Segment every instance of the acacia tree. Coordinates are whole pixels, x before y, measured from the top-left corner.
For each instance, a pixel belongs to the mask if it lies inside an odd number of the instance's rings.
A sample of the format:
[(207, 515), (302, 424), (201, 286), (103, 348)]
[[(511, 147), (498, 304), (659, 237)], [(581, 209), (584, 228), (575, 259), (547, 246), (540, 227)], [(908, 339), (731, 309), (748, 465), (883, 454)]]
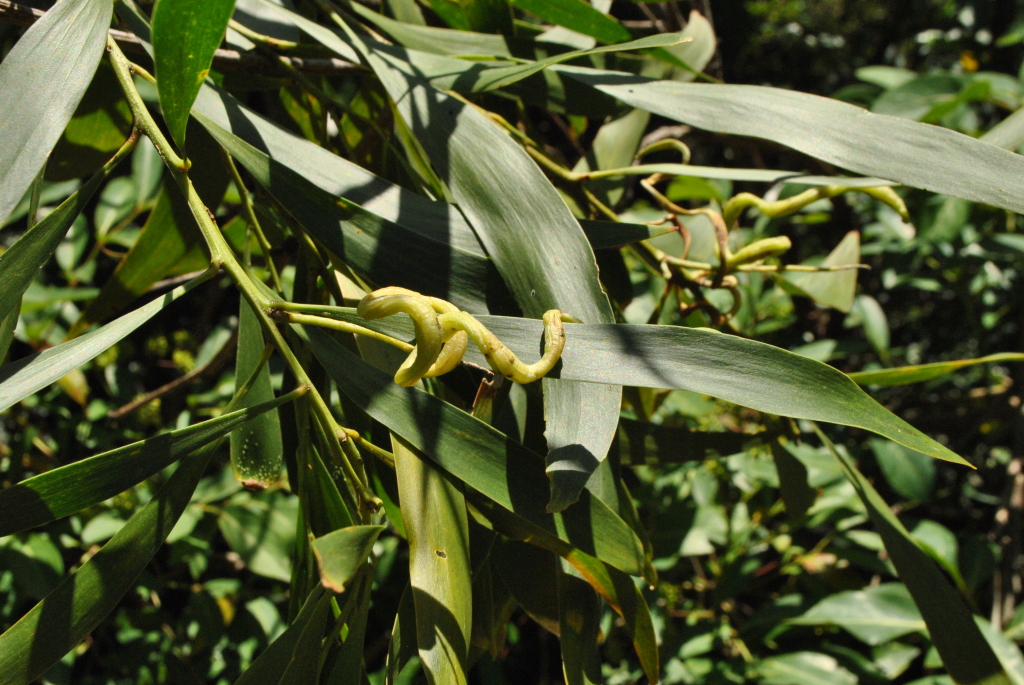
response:
[[(821, 441), (851, 483), (918, 610), (948, 674), (958, 683), (1018, 681), (950, 577), (900, 522), (845, 450), (835, 448), (814, 421), (863, 429), (910, 450), (968, 467), (967, 461), (879, 405), (859, 385), (897, 385), (949, 373), (952, 364), (845, 374), (821, 362), (753, 340), (752, 307), (766, 286), (843, 311), (853, 308), (861, 250), (853, 233), (821, 261), (793, 262), (791, 238), (742, 227), (752, 217), (783, 217), (839, 195), (908, 215), (897, 183), (1020, 212), (1024, 163), (1012, 152), (949, 130), (863, 110), (838, 101), (765, 87), (724, 85), (701, 73), (716, 49), (710, 25), (697, 13), (680, 32), (637, 37), (601, 8), (578, 0), (432, 1), (432, 27), (412, 0), (389, 2), (392, 18), (360, 3), (160, 0), (147, 13), (129, 0), (59, 0), (46, 12), (0, 2), (0, 16), (29, 25), (0, 64), (0, 216), (23, 220), (23, 233), (0, 257), (0, 349), (6, 355), (37, 274), (70, 238), (85, 207), (96, 207), (92, 259), (116, 242), (133, 220), (147, 217), (112, 272), (59, 341), (0, 366), (0, 409), (9, 410), (55, 382), (71, 397), (86, 394), (84, 368), (169, 308), (194, 307), (225, 286), (239, 295), (236, 329), (214, 358), (235, 359), (234, 384), (208, 420), (176, 422), (148, 438), (35, 474), (0, 490), (0, 536), (23, 534), (93, 506), (154, 477), (159, 488), (120, 529), (0, 636), (0, 683), (31, 683), (87, 638), (128, 593), (166, 540), (185, 534), (200, 481), (223, 458), (246, 490), (295, 495), (294, 540), (281, 580), (288, 586), (288, 626), (240, 675), (236, 683), (362, 682), (368, 677), (365, 637), (371, 613), (385, 611), (372, 590), (384, 539), (408, 546), (408, 584), (383, 621), (394, 626), (382, 676), (387, 682), (460, 683), (485, 653), (500, 654), (510, 614), (517, 605), (559, 636), (566, 683), (601, 682), (602, 610), (610, 606), (648, 681), (658, 682), (663, 662), (644, 587), (659, 584), (650, 532), (634, 506), (616, 439), (623, 408), (643, 423), (672, 388), (706, 394), (759, 412), (742, 433), (690, 433), (675, 438), (728, 455), (744, 444), (773, 460), (786, 510), (797, 523), (815, 500), (805, 465), (788, 450), (798, 440)], [(649, 132), (651, 114), (699, 129), (772, 141), (855, 176), (695, 165), (672, 127)], [(678, 178), (778, 184), (785, 195), (727, 194), (673, 194)], [(118, 202), (126, 158), (141, 170), (158, 158), (151, 196)], [(655, 275), (660, 291), (638, 320), (629, 269)], [(223, 535), (268, 536), (268, 522), (240, 507)], [(86, 178), (49, 213), (39, 212), (56, 180)], [(126, 314), (139, 296), (181, 273), (192, 277)], [(1007, 148), (1020, 139), (1013, 116), (992, 133)], [(170, 391), (163, 387), (117, 410), (124, 416)], [(567, 139), (580, 160), (571, 168), (562, 150)], [(624, 207), (641, 192), (647, 208)]]

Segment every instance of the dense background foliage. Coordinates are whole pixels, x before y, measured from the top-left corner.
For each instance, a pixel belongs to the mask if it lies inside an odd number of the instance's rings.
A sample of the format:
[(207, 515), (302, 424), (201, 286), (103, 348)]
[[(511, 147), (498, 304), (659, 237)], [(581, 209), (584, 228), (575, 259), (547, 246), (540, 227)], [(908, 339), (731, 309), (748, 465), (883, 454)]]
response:
[[(788, 444), (813, 490), (805, 515), (785, 509), (770, 447), (750, 438), (765, 425), (789, 432), (787, 422), (701, 395), (680, 391), (626, 390), (620, 435), (613, 450), (654, 548), (658, 585), (644, 592), (654, 616), (665, 683), (767, 682), (772, 684), (949, 682), (912, 601), (899, 581), (857, 494), (832, 456), (814, 440)], [(851, 231), (860, 231), (863, 271), (850, 313), (822, 307), (756, 274), (743, 283), (744, 303), (733, 322), (736, 332), (827, 362), (845, 372), (968, 358), (1021, 349), (1024, 338), (1024, 225), (1010, 212), (916, 190), (905, 190), (910, 220), (859, 194), (821, 200), (786, 218), (746, 218), (743, 238), (786, 234), (795, 244), (789, 262), (825, 256)], [(825, 95), (979, 136), (1024, 103), (1020, 45), (1024, 38), (1024, 14), (1006, 1), (736, 0), (667, 3), (615, 1), (610, 11), (638, 36), (684, 28), (691, 9), (710, 15), (720, 43), (704, 72), (727, 83), (770, 84)], [(255, 495), (238, 485), (224, 451), (217, 456), (171, 537), (109, 619), (41, 680), (46, 683), (231, 683), (284, 628), (297, 609), (289, 591), (298, 504), (283, 482)], [(973, 367), (917, 385), (871, 390), (882, 404), (977, 465), (977, 471), (933, 460), (859, 430), (828, 428), (978, 612), (1004, 633), (1008, 657), (1021, 662), (1014, 640), (1024, 641), (1024, 568), (1024, 366), (998, 363)], [(220, 413), (234, 390), (233, 345), (239, 309), (234, 287), (214, 278), (187, 304), (172, 307), (81, 369), (0, 415), (0, 484), (6, 487), (31, 475)], [(25, 296), (10, 361), (59, 343), (81, 322), (106, 321), (133, 301), (105, 285), (164, 197), (162, 162), (145, 140), (85, 210)], [(381, 88), (356, 77), (321, 83), (349, 104), (345, 114), (290, 79), (233, 72), (213, 76), (260, 113), (400, 184), (410, 180), (381, 141), (392, 116)], [(158, 476), (116, 497), (35, 531), (0, 538), (0, 631), (7, 628), (114, 534), (166, 479)], [(470, 675), (473, 683), (558, 683), (562, 678), (558, 643), (542, 606), (518, 608)], [(104, 64), (74, 126), (53, 156), (41, 194), (44, 211), (71, 193), (97, 153), (102, 160), (122, 141), (101, 146), (94, 131), (129, 130), (131, 119)], [(715, 324), (700, 312), (681, 314), (661, 298), (666, 284), (629, 251), (605, 250), (598, 256), (605, 285), (628, 323)], [(690, 129), (654, 116), (643, 133), (682, 137), (699, 165), (837, 172), (826, 165), (779, 146)], [(399, 598), (408, 580), (408, 552), (401, 538), (390, 531), (379, 539), (365, 654), (369, 682), (380, 683)], [(547, 155), (573, 169), (591, 146), (604, 119), (487, 101), (541, 144)], [(601, 620), (603, 676), (611, 684), (641, 682), (645, 678), (616, 614), (606, 607)], [(235, 248), (260, 256), (260, 245), (248, 242), (241, 195), (226, 177), (207, 180), (210, 205)], [(702, 204), (747, 190), (764, 195), (765, 184), (683, 179), (661, 188), (673, 202)], [(652, 219), (652, 200), (633, 179), (607, 192), (623, 220)], [(206, 266), (195, 236), (159, 274), (158, 293)], [(297, 245), (272, 198), (255, 191), (271, 243), (285, 255)], [(25, 230), (28, 198), (0, 232), (0, 242), (9, 247)], [(0, 23), (0, 55), (10, 50), (23, 28)], [(186, 380), (136, 408), (133, 401), (188, 374)], [(512, 545), (502, 553), (513, 568), (528, 551)], [(274, 357), (270, 371), (275, 388), (283, 386), (284, 367)], [(711, 452), (692, 436), (694, 430), (712, 431)], [(661, 152), (645, 161), (677, 161), (677, 152)], [(420, 7), (429, 24), (445, 25), (433, 10)], [(290, 288), (297, 264), (281, 269)], [(654, 242), (671, 252), (674, 234)], [(294, 3), (313, 17), (315, 3)], [(155, 93), (142, 91), (155, 110)]]

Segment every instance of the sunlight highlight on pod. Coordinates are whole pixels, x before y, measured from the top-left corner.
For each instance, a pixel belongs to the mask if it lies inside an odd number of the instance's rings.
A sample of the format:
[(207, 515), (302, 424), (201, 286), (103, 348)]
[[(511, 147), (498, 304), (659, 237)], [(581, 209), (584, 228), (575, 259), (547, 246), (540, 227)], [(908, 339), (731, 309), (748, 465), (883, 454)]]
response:
[(408, 314), (414, 322), (416, 345), (395, 376), (395, 382), (405, 387), (411, 386), (421, 379), (442, 375), (454, 369), (461, 361), (471, 339), (494, 370), (510, 380), (524, 384), (538, 380), (550, 372), (561, 356), (565, 341), (564, 323), (580, 323), (578, 319), (558, 310), (549, 310), (543, 316), (545, 327), (543, 356), (535, 364), (525, 364), (487, 328), (470, 314), (460, 310), (449, 302), (399, 287), (386, 287), (368, 294), (358, 304), (357, 313), (366, 320), (383, 318), (400, 313)]

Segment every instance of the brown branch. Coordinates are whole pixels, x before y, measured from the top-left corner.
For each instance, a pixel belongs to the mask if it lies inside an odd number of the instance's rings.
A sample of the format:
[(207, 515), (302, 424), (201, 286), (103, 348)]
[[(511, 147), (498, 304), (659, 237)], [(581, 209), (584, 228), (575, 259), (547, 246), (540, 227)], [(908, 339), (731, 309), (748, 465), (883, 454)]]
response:
[[(289, 76), (286, 66), (276, 60), (255, 51), (242, 52), (228, 49), (217, 49), (213, 61), (213, 67), (220, 70), (242, 71), (247, 73), (278, 76)], [(363, 71), (362, 66), (336, 58), (309, 58), (290, 56), (279, 56), (279, 60), (305, 74), (324, 75), (336, 75)], [(0, 0), (0, 22), (24, 26), (30, 25), (43, 16), (46, 12), (6, 0)], [(110, 29), (109, 34), (125, 52), (137, 54), (146, 53), (141, 41), (134, 33), (116, 29)]]
[(237, 329), (228, 340), (207, 364), (196, 368), (180, 377), (114, 410), (107, 415), (108, 420), (115, 421), (136, 410), (142, 406), (156, 399), (166, 395), (189, 383), (216, 372), (231, 358), (235, 351), (237, 336)]

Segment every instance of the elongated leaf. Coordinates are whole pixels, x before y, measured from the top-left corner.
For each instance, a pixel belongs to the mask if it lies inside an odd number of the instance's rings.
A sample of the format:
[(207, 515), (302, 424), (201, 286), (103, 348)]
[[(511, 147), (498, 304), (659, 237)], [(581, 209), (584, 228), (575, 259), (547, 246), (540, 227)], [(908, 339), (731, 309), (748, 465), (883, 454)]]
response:
[(873, 524), (883, 541), (887, 551), (901, 579), (905, 584), (925, 621), (932, 641), (940, 654), (950, 676), (958, 683), (1004, 683), (1008, 680), (999, 661), (977, 626), (963, 599), (931, 558), (922, 550), (871, 484), (860, 472), (850, 458), (836, 449), (824, 434), (815, 426), (818, 436), (839, 462), (843, 470), (867, 508)]
[(772, 452), (779, 478), (780, 494), (785, 505), (787, 514), (792, 521), (799, 521), (813, 505), (818, 495), (817, 490), (809, 486), (807, 478), (808, 473), (805, 465), (777, 442), (772, 442)]
[(407, 584), (400, 600), (392, 632), (386, 664), (386, 685), (410, 685), (413, 676), (419, 673), (421, 667), (418, 655), (418, 649), (415, 633), (416, 615), (411, 586)]
[[(234, 475), (245, 488), (251, 490), (260, 490), (274, 484), (280, 477), (283, 465), (283, 449), (280, 419), (276, 410), (272, 410), (232, 431), (230, 439), (231, 464)], [(239, 326), (235, 373), (236, 385), (240, 386), (256, 369), (260, 362), (265, 345), (260, 322), (245, 298), (240, 298)], [(249, 392), (240, 402), (241, 407), (255, 406), (272, 400), (274, 396), (268, 364), (263, 366)]]
[(553, 536), (567, 547), (581, 549), (628, 573), (640, 573), (644, 563), (642, 546), (629, 527), (601, 501), (585, 492), (580, 502), (560, 514), (546, 513), (543, 504), (543, 493), (546, 488), (541, 457), (476, 418), (416, 388), (402, 388), (393, 383), (391, 377), (361, 360), (319, 329), (311, 328), (306, 332), (313, 352), (345, 395), (358, 406), (400, 436), (446, 471), (541, 531)]
[(551, 66), (584, 56), (617, 51), (639, 50), (676, 45), (691, 40), (680, 33), (661, 34), (614, 45), (571, 51), (526, 64), (489, 68), (477, 73), (471, 92), (486, 92), (511, 85)]
[(770, 140), (851, 171), (1019, 212), (1024, 210), (1024, 160), (1020, 156), (952, 130), (886, 115), (871, 113), (853, 105), (813, 95), (769, 87), (652, 81), (624, 73), (603, 72), (560, 66), (559, 71), (629, 104), (707, 130)]
[(558, 593), (560, 637), (564, 676), (566, 685), (596, 685), (603, 682), (601, 671), (601, 659), (598, 649), (601, 620), (601, 608), (599, 596), (587, 582), (568, 572), (560, 570), (558, 577)]
[(0, 224), (4, 223), (40, 171), (71, 118), (90, 83), (102, 56), (113, 7), (113, 0), (59, 0), (43, 17), (29, 28), (0, 65), (0, 131)]
[(208, 272), (203, 275), (95, 331), (28, 357), (0, 367), (0, 411), (8, 408), (17, 402), (63, 377), (68, 373), (94, 358), (102, 352), (118, 342), (177, 299), (209, 278), (213, 272)]
[(630, 40), (632, 36), (629, 31), (615, 20), (582, 0), (512, 0), (513, 4), (549, 23), (559, 25), (582, 34), (591, 36), (604, 43), (618, 43)]
[[(376, 231), (404, 229), (436, 242), (422, 243), (416, 235), (398, 241), (416, 240), (415, 254), (428, 255), (413, 266), (448, 264), (446, 268), (432, 268), (428, 270), (438, 280), (445, 278), (447, 270), (453, 273), (452, 297), (463, 297), (467, 311), (480, 312), (480, 282), (472, 286), (471, 293), (459, 293), (455, 287), (463, 273), (469, 278), (490, 270), (476, 259), (488, 256), (472, 229), (455, 206), (431, 200), (373, 175), (354, 164), (280, 128), (243, 106), (228, 94), (209, 86), (203, 86), (192, 113), (261, 183), (269, 188), (286, 206), (295, 208), (295, 215), (311, 231), (318, 231), (318, 239), (337, 250), (342, 248), (330, 241), (328, 231), (345, 230), (349, 225), (339, 220), (323, 228), (325, 219), (304, 209), (298, 198), (310, 195), (309, 183), (332, 197), (345, 197), (367, 212), (385, 220)], [(659, 234), (660, 229), (637, 224), (585, 220), (580, 223), (593, 247), (608, 247)], [(353, 246), (349, 237), (345, 258), (356, 267), (369, 261), (373, 266), (363, 268), (368, 274), (381, 274), (392, 258), (371, 260), (363, 255), (358, 242)], [(336, 214), (360, 227), (368, 223), (355, 221), (364, 214), (356, 210), (339, 213), (336, 206), (322, 211)], [(405, 278), (423, 269), (402, 266), (378, 276)], [(751, 170), (755, 180), (761, 180), (761, 170)], [(771, 181), (791, 173), (774, 172)], [(444, 288), (432, 286), (435, 292), (445, 292)], [(393, 256), (402, 259), (402, 250)]]
[(771, 183), (787, 183), (812, 186), (835, 185), (859, 187), (893, 186), (893, 182), (881, 178), (809, 175), (796, 172), (779, 170), (712, 167), (673, 163), (650, 163), (596, 171), (589, 175), (594, 178), (619, 177), (633, 175), (649, 175), (657, 173), (673, 176), (686, 176), (700, 178)]
[(158, 0), (153, 10), (152, 33), (153, 56), (156, 69), (157, 88), (164, 117), (173, 138), (180, 148), (184, 150), (189, 113), (199, 91), (209, 72), (215, 52), (223, 38), (234, 7), (234, 0)]
[(278, 685), (289, 665), (302, 636), (310, 627), (315, 628), (318, 623), (322, 632), (327, 615), (326, 610), (330, 608), (330, 594), (320, 586), (316, 585), (310, 593), (292, 624), (270, 645), (235, 682), (235, 685)]
[(280, 685), (288, 685), (302, 683), (315, 683), (320, 670), (320, 656), (326, 626), (332, 614), (331, 596), (327, 594), (321, 598), (314, 607), (308, 622), (304, 625), (296, 640), (285, 669), (279, 681)]
[[(653, 623), (647, 604), (634, 580), (621, 571), (608, 565), (599, 559), (578, 549), (552, 549), (574, 568), (612, 607), (623, 619), (624, 627), (632, 642), (648, 680), (652, 683), (658, 682), (659, 666), (658, 646)], [(524, 520), (512, 515), (506, 510), (489, 503), (483, 502), (478, 497), (473, 499), (478, 508), (493, 524), (496, 530), (513, 539), (544, 546), (547, 533), (536, 528)]]
[(856, 372), (847, 375), (859, 385), (866, 386), (879, 386), (886, 387), (906, 385), (921, 382), (948, 375), (962, 368), (984, 363), (1003, 362), (1019, 362), (1024, 361), (1024, 354), (1018, 353), (999, 353), (975, 359), (959, 360), (877, 370)]
[[(104, 178), (104, 174), (96, 174), (82, 187), (76, 191), (41, 221), (36, 224), (8, 249), (0, 255), (0, 271), (4, 276), (0, 281), (0, 316), (17, 315), (22, 296), (40, 269), (50, 257), (100, 185)], [(6, 353), (6, 345), (0, 351)]]
[[(470, 312), (487, 311), (487, 299), (502, 299), (503, 286), (492, 265), (484, 256), (436, 241), (401, 227), (358, 206), (330, 195), (248, 144), (211, 126), (210, 130), (226, 149), (263, 185), (267, 188), (310, 234), (372, 282), (381, 285), (397, 285), (445, 299)], [(392, 241), (402, 246), (397, 250)]]
[[(832, 367), (773, 346), (705, 329), (647, 325), (590, 325), (566, 324), (566, 343), (559, 366), (552, 374), (564, 379), (645, 387), (682, 389), (702, 393), (769, 413), (863, 428), (936, 458), (962, 464), (969, 463), (883, 408), (846, 376)], [(540, 322), (518, 318), (483, 316), (477, 318), (526, 363), (539, 360), (538, 345), (543, 327)], [(372, 327), (404, 339), (412, 339), (412, 327), (402, 321)], [(487, 361), (471, 346), (466, 358), (482, 365)], [(339, 317), (367, 324), (359, 317)]]
[[(366, 47), (361, 41), (357, 45), (429, 155), (436, 171), (444, 179), (525, 315), (537, 317), (552, 307), (567, 311), (585, 321), (610, 323), (613, 319), (610, 304), (599, 283), (595, 258), (579, 225), (557, 192), (529, 156), (484, 114), (423, 82), (409, 63)], [(585, 389), (566, 382), (544, 381), (548, 449), (548, 473), (551, 480), (550, 510), (558, 512), (576, 500), (599, 463), (606, 457), (618, 422), (621, 388), (614, 386)]]
[(337, 593), (343, 592), (358, 568), (366, 563), (377, 537), (386, 527), (380, 526), (361, 525), (342, 528), (312, 541), (312, 548), (317, 559), (322, 583), (325, 587)]
[(138, 580), (138, 575), (155, 555), (188, 503), (215, 449), (215, 445), (201, 450), (183, 462), (156, 496), (132, 516), (107, 544), (74, 573), (65, 578), (60, 584), (0, 637), (0, 685), (27, 685), (87, 637), (114, 608)]
[(190, 427), (166, 433), (51, 470), (0, 490), (0, 537), (45, 524), (107, 499), (137, 484), (207, 443), (225, 435), (240, 425), (282, 404), (281, 398), (265, 404), (232, 412)]
[(416, 632), (420, 659), (431, 682), (457, 685), (467, 683), (468, 652), (472, 631), (472, 582), (470, 570), (468, 522), (464, 497), (458, 487), (428, 459), (419, 456), (409, 443), (392, 434), (401, 508), (409, 542), (409, 570), (416, 617)]

